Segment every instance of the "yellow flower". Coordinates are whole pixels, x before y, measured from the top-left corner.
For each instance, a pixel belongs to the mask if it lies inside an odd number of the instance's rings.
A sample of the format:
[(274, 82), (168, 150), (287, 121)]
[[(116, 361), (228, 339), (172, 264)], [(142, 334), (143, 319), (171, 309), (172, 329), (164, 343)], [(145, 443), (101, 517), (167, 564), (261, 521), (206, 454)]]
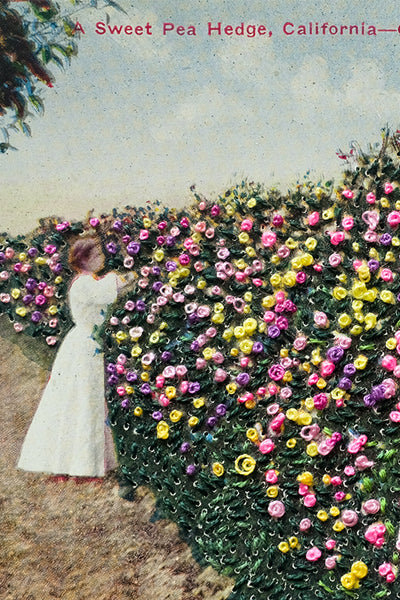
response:
[(136, 406), (134, 409), (134, 414), (137, 418), (138, 417), (142, 416), (143, 412), (143, 410), (140, 406)]
[(190, 427), (194, 427), (199, 423), (199, 419), (197, 417), (193, 416), (189, 418), (188, 423)]
[(275, 265), (278, 265), (280, 262), (280, 258), (277, 254), (273, 254), (270, 259), (270, 262)]
[(278, 495), (279, 491), (278, 486), (269, 486), (266, 491), (268, 497), (271, 498), (276, 498)]
[(160, 338), (160, 335), (158, 331), (154, 332), (150, 335), (149, 340), (150, 343), (154, 344), (158, 342)]
[(13, 288), (11, 291), (11, 295), (13, 299), (17, 299), (19, 298), (21, 293), (20, 289), (16, 288)]
[(205, 399), (204, 397), (200, 397), (193, 400), (193, 404), (194, 408), (198, 409), (199, 408), (203, 407), (205, 404)]
[(364, 370), (368, 362), (368, 358), (367, 357), (363, 355), (359, 355), (354, 361), (354, 366), (355, 366), (357, 370)]
[(270, 282), (272, 286), (276, 287), (280, 285), (282, 280), (281, 281), (281, 277), (277, 272), (270, 277)]
[(283, 282), (285, 286), (292, 287), (296, 285), (296, 275), (294, 271), (288, 271), (284, 274), (283, 278)]
[(395, 298), (392, 292), (388, 290), (382, 290), (380, 294), (380, 299), (385, 303), (395, 304)]
[(347, 275), (344, 273), (339, 274), (341, 275), (337, 275), (337, 278), (341, 284), (342, 282), (343, 284), (347, 282)]
[(256, 251), (253, 247), (249, 246), (247, 246), (245, 250), (248, 256), (252, 258), (254, 258), (256, 255)]
[(280, 355), (283, 359), (284, 358), (288, 357), (289, 353), (289, 350), (286, 348), (281, 348), (280, 351)]
[(148, 217), (144, 217), (146, 218), (143, 218), (143, 225), (146, 229), (147, 228), (151, 227), (152, 222)]
[(353, 564), (351, 568), (351, 572), (353, 575), (359, 579), (361, 579), (365, 578), (368, 573), (368, 569), (367, 565), (363, 562), (362, 561), (358, 561), (354, 563)]
[(386, 342), (386, 348), (390, 349), (388, 350), (393, 350), (396, 348), (397, 344), (396, 338), (389, 338)]
[(278, 549), (283, 553), (285, 553), (289, 552), (290, 548), (288, 543), (286, 542), (281, 542), (280, 544), (279, 542)]
[(293, 378), (293, 376), (291, 372), (290, 371), (286, 371), (282, 379), (285, 383), (291, 382)]
[(197, 283), (197, 288), (199, 289), (203, 289), (205, 288), (207, 284), (205, 279), (201, 278), (200, 278)]
[(164, 421), (159, 421), (157, 425), (157, 437), (160, 439), (167, 439), (169, 436), (169, 425)]
[(361, 265), (358, 270), (357, 273), (360, 280), (362, 282), (366, 283), (370, 281), (370, 271), (367, 265)]
[(312, 351), (312, 357), (311, 361), (314, 365), (318, 365), (322, 360), (320, 353), (320, 348), (317, 348)]
[(214, 348), (206, 347), (203, 351), (203, 356), (205, 359), (206, 360), (210, 360), (215, 353), (215, 349)]
[(345, 328), (349, 326), (351, 323), (351, 317), (346, 313), (342, 313), (339, 317), (338, 322), (341, 328)]
[(367, 313), (364, 318), (364, 326), (366, 331), (367, 331), (375, 327), (377, 322), (377, 315), (372, 313)]
[(147, 372), (143, 372), (142, 371), (141, 376), (142, 381), (147, 382), (149, 381), (149, 373)]
[(250, 238), (247, 232), (243, 231), (239, 234), (238, 238), (240, 243), (243, 244), (247, 244), (250, 240)]
[(255, 198), (252, 198), (248, 200), (247, 205), (250, 208), (254, 208), (256, 206), (257, 202)]
[(345, 390), (343, 390), (339, 388), (334, 388), (331, 393), (331, 397), (335, 400), (343, 398), (345, 394)]
[(212, 468), (214, 475), (218, 476), (216, 477), (221, 477), (224, 473), (225, 470), (223, 465), (221, 463), (217, 462), (215, 462), (214, 464), (213, 462)]
[(292, 268), (298, 270), (300, 270), (301, 269), (303, 265), (301, 256), (299, 256), (292, 259), (291, 264)]
[(348, 291), (344, 288), (339, 286), (334, 288), (332, 294), (335, 299), (339, 301), (344, 299), (347, 295)]
[(329, 485), (331, 480), (331, 479), (330, 475), (326, 474), (324, 474), (322, 478), (322, 480), (325, 485)]
[(286, 416), (289, 420), (296, 421), (297, 421), (298, 416), (298, 412), (295, 408), (291, 408), (286, 411)]
[(311, 254), (307, 253), (306, 253), (302, 255), (302, 262), (303, 266), (309, 266), (313, 264), (314, 260), (313, 256)]
[(58, 313), (58, 307), (55, 305), (50, 305), (48, 309), (49, 314), (54, 315)]
[(235, 393), (237, 389), (237, 385), (235, 383), (232, 382), (228, 384), (227, 383), (226, 390), (231, 395)]
[(236, 326), (234, 329), (234, 334), (237, 339), (239, 339), (244, 338), (246, 334), (245, 330), (243, 326)]
[(295, 548), (299, 545), (299, 542), (297, 537), (295, 536), (291, 536), (288, 540), (290, 548), (294, 549)]
[(59, 284), (63, 281), (62, 277), (61, 276), (57, 276), (54, 281), (54, 283), (58, 285)]
[(294, 438), (290, 438), (286, 443), (286, 446), (291, 449), (295, 447), (297, 442), (298, 441)]
[(115, 338), (116, 336), (117, 341), (119, 341), (119, 342), (123, 341), (128, 337), (126, 333), (123, 331), (121, 330), (117, 332)]
[(371, 288), (365, 292), (362, 298), (365, 301), (371, 302), (375, 301), (376, 298), (378, 293), (376, 288)]
[(394, 247), (396, 247), (400, 246), (400, 238), (396, 236), (392, 238), (392, 242), (391, 242)]
[(173, 386), (167, 386), (165, 390), (165, 394), (167, 397), (170, 400), (176, 397), (176, 388)]
[[(394, 253), (392, 251), (388, 251), (385, 256), (385, 262), (394, 262), (396, 259)], [(393, 244), (393, 239), (392, 242)]]
[(325, 380), (323, 378), (319, 378), (316, 384), (319, 389), (323, 389), (325, 388), (327, 384)]
[(361, 334), (363, 331), (363, 327), (360, 325), (355, 325), (351, 328), (350, 333), (350, 334), (356, 336), (361, 335)]
[(168, 329), (168, 323), (164, 321), (160, 323), (159, 328), (161, 330)]
[(239, 352), (238, 348), (232, 348), (230, 351), (230, 355), (235, 357), (238, 356)]
[(366, 286), (365, 283), (359, 281), (355, 281), (352, 287), (352, 293), (354, 297), (355, 298), (361, 300), (363, 299), (364, 295), (368, 291)]
[(15, 311), (17, 315), (21, 317), (25, 317), (27, 313), (27, 311), (25, 307), (17, 307)]
[(239, 259), (235, 261), (235, 263), (238, 269), (243, 270), (248, 266), (246, 262), (243, 259)]
[(192, 239), (194, 243), (198, 244), (201, 241), (202, 237), (202, 236), (201, 232), (194, 232), (191, 236)]
[(24, 262), (27, 258), (27, 253), (23, 252), (19, 253), (18, 257), (19, 261)]
[(214, 309), (213, 307), (214, 312), (218, 313), (223, 312), (225, 307), (223, 306), (225, 305), (220, 302), (218, 302), (214, 304)]
[(139, 345), (138, 347), (137, 345), (133, 347), (131, 351), (131, 356), (135, 358), (136, 357), (140, 356), (141, 352), (142, 354), (142, 350)]
[(353, 300), (352, 305), (353, 310), (357, 313), (359, 313), (362, 309), (364, 304), (363, 303), (361, 300)]
[(125, 388), (126, 393), (129, 395), (133, 394), (134, 392), (134, 388), (131, 386), (127, 385)]
[(235, 209), (232, 205), (228, 204), (225, 208), (228, 217), (229, 216), (233, 216), (235, 213)]
[(211, 321), (216, 324), (221, 324), (224, 322), (225, 318), (224, 314), (222, 313), (214, 313), (211, 318)]
[(35, 263), (39, 265), (45, 265), (47, 261), (46, 262), (46, 258), (42, 257), (38, 257), (35, 259)]
[(322, 510), (319, 510), (316, 515), (318, 519), (324, 522), (325, 521), (328, 519), (328, 515), (326, 511)]
[(298, 246), (298, 242), (294, 240), (294, 239), (290, 237), (285, 241), (285, 245), (290, 249), (294, 249)]
[(307, 471), (302, 473), (297, 476), (297, 481), (304, 485), (311, 486), (312, 486), (314, 482), (313, 478), (313, 474)]
[(246, 314), (250, 314), (252, 311), (250, 306), (246, 304), (243, 308), (243, 313)]
[(312, 422), (312, 415), (304, 411), (299, 411), (298, 417), (296, 423), (302, 426), (310, 425)]
[(311, 456), (309, 457), (314, 457), (318, 455), (318, 446), (316, 442), (312, 442), (307, 445), (306, 450), (307, 455)]
[(246, 334), (251, 335), (257, 328), (257, 322), (255, 318), (247, 318), (243, 323), (243, 327), (246, 333)]
[(261, 303), (263, 308), (270, 308), (274, 306), (276, 302), (275, 299), (276, 298), (272, 295), (268, 295), (263, 298)]
[(247, 476), (251, 474), (254, 470), (256, 465), (256, 461), (250, 455), (244, 454), (238, 457), (235, 461), (235, 470), (241, 475)]
[(333, 218), (334, 216), (334, 207), (331, 207), (322, 212), (322, 218), (325, 220), (329, 220)]
[(223, 339), (226, 341), (230, 341), (233, 335), (233, 329), (234, 328), (230, 327), (226, 329), (225, 329), (222, 335)]
[(182, 418), (183, 414), (181, 411), (177, 410), (173, 410), (170, 414), (169, 417), (171, 421), (175, 423), (179, 421)]
[(360, 248), (360, 246), (358, 242), (353, 242), (352, 247), (355, 252), (359, 252)]
[(340, 514), (340, 509), (336, 506), (332, 506), (329, 511), (331, 515), (331, 516), (336, 517)]
[(311, 366), (309, 362), (306, 362), (302, 363), (302, 368), (305, 372), (309, 373), (311, 369)]
[(258, 433), (256, 429), (255, 428), (251, 428), (247, 430), (246, 434), (247, 438), (254, 442), (256, 442), (258, 439)]
[(388, 198), (383, 197), (383, 198), (380, 199), (380, 203), (383, 208), (390, 208), (390, 203)]
[(341, 532), (345, 527), (344, 523), (342, 521), (338, 520), (339, 521), (336, 521), (332, 528), (335, 532)]
[(314, 408), (314, 401), (312, 397), (308, 397), (305, 401), (304, 404), (307, 410), (313, 410)]
[(305, 247), (306, 245), (307, 249), (311, 251), (315, 249), (317, 245), (317, 240), (313, 237), (309, 237), (305, 242)]
[(341, 578), (341, 583), (344, 588), (348, 590), (350, 590), (359, 587), (358, 579), (351, 573), (345, 573)]
[(161, 249), (157, 249), (154, 253), (154, 258), (157, 262), (161, 262), (164, 258), (164, 251)]
[(248, 291), (246, 292), (245, 292), (244, 296), (244, 300), (247, 302), (251, 302), (253, 298), (253, 296), (252, 292)]

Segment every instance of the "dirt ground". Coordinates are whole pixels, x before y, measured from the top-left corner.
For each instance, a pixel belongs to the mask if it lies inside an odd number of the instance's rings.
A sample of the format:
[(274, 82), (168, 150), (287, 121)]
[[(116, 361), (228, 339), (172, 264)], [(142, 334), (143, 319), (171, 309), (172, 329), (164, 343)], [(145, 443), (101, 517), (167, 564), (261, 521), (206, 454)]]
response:
[(154, 499), (148, 490), (140, 487), (133, 502), (128, 502), (119, 498), (115, 474), (108, 475), (102, 483), (52, 482), (45, 475), (26, 473), (15, 468), (23, 438), (38, 403), (47, 378), (47, 370), (23, 354), (18, 346), (0, 336), (0, 394), (1, 406), (0, 429), (0, 600), (47, 600), (59, 598), (66, 600), (198, 600), (222, 600), (228, 597), (233, 585), (231, 580), (221, 577), (210, 567), (204, 570), (195, 562), (187, 545), (180, 540), (176, 525), (165, 520), (152, 523), (150, 519), (154, 508)]

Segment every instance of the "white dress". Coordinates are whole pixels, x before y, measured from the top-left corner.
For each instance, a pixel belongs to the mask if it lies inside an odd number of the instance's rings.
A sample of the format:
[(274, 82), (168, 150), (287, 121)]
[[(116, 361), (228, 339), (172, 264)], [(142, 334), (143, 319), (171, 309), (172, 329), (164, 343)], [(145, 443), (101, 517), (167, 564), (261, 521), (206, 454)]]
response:
[(102, 477), (108, 469), (116, 467), (116, 460), (109, 428), (105, 426), (106, 412), (104, 393), (104, 371), (103, 356), (91, 335), (94, 325), (102, 322), (107, 305), (115, 300), (117, 293), (117, 278), (114, 273), (110, 273), (103, 278), (96, 280), (90, 275), (80, 275), (72, 283), (69, 293), (69, 300), (74, 326), (62, 342), (55, 359), (50, 377), (23, 444), (18, 467), (27, 471), (42, 472), (62, 475)]

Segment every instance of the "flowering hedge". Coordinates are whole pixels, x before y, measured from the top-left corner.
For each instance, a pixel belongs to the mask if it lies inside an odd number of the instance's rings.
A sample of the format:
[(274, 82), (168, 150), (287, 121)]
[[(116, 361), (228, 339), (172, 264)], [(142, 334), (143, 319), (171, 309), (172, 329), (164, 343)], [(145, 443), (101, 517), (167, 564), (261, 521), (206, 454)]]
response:
[[(134, 273), (134, 285), (111, 307), (103, 328), (96, 334), (104, 349), (109, 412), (121, 468), (128, 482), (150, 485), (156, 493), (159, 513), (176, 521), (199, 561), (235, 578), (231, 600), (291, 599), (397, 598), (400, 545), (399, 390), (400, 364), (399, 278), (400, 168), (398, 140), (386, 138), (380, 154), (359, 157), (357, 170), (345, 172), (342, 184), (303, 182), (285, 195), (246, 182), (230, 189), (212, 203), (196, 195), (194, 203), (183, 211), (131, 209), (75, 224), (46, 221), (34, 246), (23, 240), (8, 243), (15, 253), (4, 251), (1, 303), (25, 330), (51, 338), (64, 332), (60, 319), (51, 332), (54, 305), (67, 323), (65, 293), (71, 273), (67, 260), (69, 246), (78, 235), (96, 230), (103, 240), (107, 269)], [(35, 258), (28, 253), (35, 246)]]

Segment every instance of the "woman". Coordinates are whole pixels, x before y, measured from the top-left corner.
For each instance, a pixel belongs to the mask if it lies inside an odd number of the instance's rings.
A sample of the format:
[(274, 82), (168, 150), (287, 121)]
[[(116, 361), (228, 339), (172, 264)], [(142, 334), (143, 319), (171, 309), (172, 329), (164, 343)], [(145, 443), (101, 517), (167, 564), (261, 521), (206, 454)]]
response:
[(69, 289), (69, 300), (74, 326), (64, 339), (56, 356), (50, 377), (35, 415), (25, 438), (17, 468), (30, 471), (79, 477), (100, 477), (117, 465), (110, 431), (106, 424), (106, 408), (104, 396), (104, 372), (103, 357), (91, 335), (94, 325), (101, 323), (108, 304), (114, 301), (117, 295), (118, 278), (114, 272), (102, 277), (95, 276), (104, 267), (104, 259), (99, 242), (91, 237), (74, 243), (70, 256), (70, 263), (77, 273)]

